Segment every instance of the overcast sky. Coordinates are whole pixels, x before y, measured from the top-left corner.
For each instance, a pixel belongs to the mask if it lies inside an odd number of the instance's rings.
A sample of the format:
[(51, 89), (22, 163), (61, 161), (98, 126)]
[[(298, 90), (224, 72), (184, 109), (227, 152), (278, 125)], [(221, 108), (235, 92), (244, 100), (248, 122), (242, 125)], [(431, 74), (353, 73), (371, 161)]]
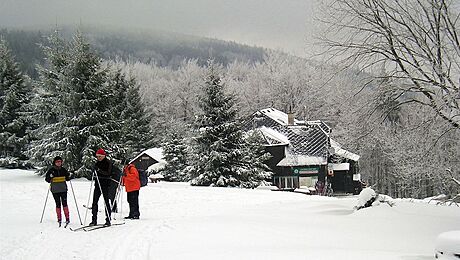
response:
[(86, 25), (121, 26), (130, 28), (151, 29), (158, 29), (234, 41), (286, 51), (304, 57), (307, 42), (311, 39), (312, 29), (313, 0), (0, 0), (0, 27), (17, 27), (44, 26), (52, 28), (56, 25), (77, 25), (81, 24)]

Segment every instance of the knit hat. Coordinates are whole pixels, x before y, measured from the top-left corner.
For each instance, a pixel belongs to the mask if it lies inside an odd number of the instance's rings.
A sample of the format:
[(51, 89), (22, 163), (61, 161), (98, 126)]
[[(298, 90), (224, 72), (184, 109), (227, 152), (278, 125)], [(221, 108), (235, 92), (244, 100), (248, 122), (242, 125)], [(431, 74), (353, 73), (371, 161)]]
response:
[(96, 155), (106, 155), (106, 152), (101, 148), (97, 150)]
[(58, 156), (56, 156), (53, 160), (53, 165), (54, 165), (56, 161), (61, 160), (62, 161), (63, 160), (62, 157)]

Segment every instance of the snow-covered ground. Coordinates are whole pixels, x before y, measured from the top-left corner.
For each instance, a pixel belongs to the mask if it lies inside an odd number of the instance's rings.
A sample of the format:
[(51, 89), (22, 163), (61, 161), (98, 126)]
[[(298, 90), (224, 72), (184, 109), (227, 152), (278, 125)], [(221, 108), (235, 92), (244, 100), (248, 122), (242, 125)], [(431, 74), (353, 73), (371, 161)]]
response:
[[(87, 232), (73, 232), (67, 229), (57, 227), (53, 198), (49, 197), (43, 221), (39, 224), (47, 191), (48, 185), (43, 179), (29, 171), (0, 169), (0, 259), (47, 259), (242, 259), (380, 259), (384, 260), (399, 259), (434, 259), (435, 238), (438, 234), (445, 231), (460, 229), (460, 208), (456, 206), (444, 206), (398, 200), (393, 208), (386, 204), (354, 211), (353, 207), (357, 204), (357, 197), (328, 198), (297, 193), (226, 188), (192, 187), (183, 183), (151, 183), (141, 189), (140, 198), (141, 220), (126, 220), (126, 224)], [(83, 220), (87, 211), (82, 205), (87, 204), (90, 187), (90, 181), (80, 179), (71, 181)], [(80, 226), (73, 196), (70, 189), (68, 196), (73, 228)], [(127, 215), (126, 194), (123, 195), (123, 215)], [(103, 224), (104, 216), (100, 212), (99, 222)], [(117, 213), (116, 218), (120, 221), (121, 216)], [(90, 221), (90, 211), (86, 220)]]

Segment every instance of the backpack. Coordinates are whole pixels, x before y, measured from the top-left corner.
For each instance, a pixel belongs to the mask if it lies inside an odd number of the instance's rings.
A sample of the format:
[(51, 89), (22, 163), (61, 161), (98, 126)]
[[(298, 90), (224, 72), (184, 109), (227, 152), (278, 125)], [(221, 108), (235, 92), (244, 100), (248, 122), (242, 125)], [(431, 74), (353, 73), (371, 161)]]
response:
[(140, 185), (142, 187), (147, 186), (148, 181), (148, 177), (146, 171), (142, 170), (139, 169), (138, 171), (139, 175)]

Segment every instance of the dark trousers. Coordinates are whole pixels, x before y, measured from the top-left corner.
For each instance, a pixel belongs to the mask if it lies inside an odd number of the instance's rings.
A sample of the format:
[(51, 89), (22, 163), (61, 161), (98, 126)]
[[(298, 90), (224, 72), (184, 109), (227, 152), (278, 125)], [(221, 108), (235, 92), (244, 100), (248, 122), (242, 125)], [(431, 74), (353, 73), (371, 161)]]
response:
[(112, 206), (111, 211), (114, 212), (118, 212), (116, 198), (118, 187), (118, 183), (112, 180), (111, 181), (109, 189), (109, 196), (110, 202)]
[(61, 208), (61, 202), (63, 207), (67, 207), (67, 192), (60, 192), (58, 193), (54, 193), (52, 194), (56, 204), (56, 208)]
[(139, 195), (139, 190), (136, 191), (128, 192), (127, 193), (127, 198), (129, 205), (130, 210), (129, 213), (129, 217), (134, 217), (139, 218), (140, 216), (139, 207), (139, 203), (138, 199)]
[(99, 179), (100, 185), (100, 187), (97, 181), (95, 182), (95, 186), (92, 205), (92, 222), (97, 223), (98, 206), (98, 202), (101, 195), (102, 194), (103, 195), (104, 203), (105, 203), (104, 207), (104, 211), (106, 215), (106, 221), (109, 222), (111, 218), (110, 219), (111, 213), (111, 208), (109, 203), (110, 181), (109, 179)]

